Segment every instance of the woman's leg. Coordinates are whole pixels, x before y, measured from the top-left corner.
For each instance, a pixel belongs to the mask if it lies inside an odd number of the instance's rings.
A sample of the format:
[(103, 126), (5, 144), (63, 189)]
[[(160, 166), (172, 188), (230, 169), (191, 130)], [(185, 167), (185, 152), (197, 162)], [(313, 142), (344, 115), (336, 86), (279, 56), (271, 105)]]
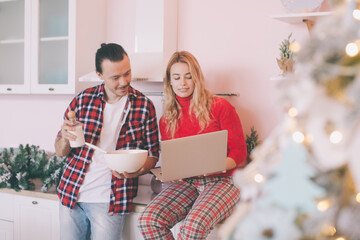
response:
[(185, 218), (178, 237), (180, 239), (205, 239), (216, 224), (229, 216), (239, 199), (239, 191), (231, 182), (230, 178), (218, 177), (206, 177), (193, 180), (193, 184), (198, 185), (198, 189), (200, 193), (193, 206)]
[(187, 182), (182, 182), (171, 185), (156, 196), (145, 209), (138, 221), (138, 227), (144, 238), (145, 239), (154, 239), (158, 240), (165, 239), (174, 239), (170, 230), (176, 223), (182, 220), (186, 216), (195, 200), (198, 196), (197, 189)]

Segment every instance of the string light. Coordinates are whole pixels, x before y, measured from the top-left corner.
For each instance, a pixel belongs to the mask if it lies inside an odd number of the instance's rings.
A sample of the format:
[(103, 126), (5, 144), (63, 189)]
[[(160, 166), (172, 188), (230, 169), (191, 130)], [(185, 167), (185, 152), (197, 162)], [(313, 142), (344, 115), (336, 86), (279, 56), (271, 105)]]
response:
[(356, 196), (356, 200), (359, 204), (360, 202), (360, 194), (359, 192)]
[(336, 232), (336, 228), (333, 226), (329, 224), (325, 224), (322, 228), (322, 233), (327, 236), (334, 236)]
[(296, 53), (300, 51), (301, 47), (299, 43), (295, 41), (289, 44), (289, 50), (294, 53)]
[(298, 143), (303, 143), (305, 138), (304, 134), (302, 132), (298, 131), (297, 131), (293, 133), (292, 136), (293, 140)]
[(343, 137), (342, 133), (339, 131), (336, 130), (331, 133), (329, 138), (331, 143), (336, 144), (338, 144), (340, 141), (341, 143), (341, 141)]
[(318, 210), (323, 212), (327, 210), (328, 210), (331, 205), (330, 201), (328, 200), (323, 200), (321, 201), (317, 204), (317, 208)]
[(345, 50), (347, 55), (351, 57), (352, 57), (356, 56), (359, 52), (359, 48), (356, 43), (351, 42), (353, 43), (349, 43), (346, 45), (346, 49)]
[(306, 137), (307, 144), (308, 142), (309, 144), (313, 142), (314, 140), (314, 136), (311, 134), (307, 134)]
[(264, 180), (264, 176), (258, 173), (258, 175), (257, 173), (254, 177), (254, 181), (258, 183), (262, 183)]
[(298, 114), (298, 110), (296, 108), (292, 107), (288, 110), (288, 115), (291, 117), (296, 117)]
[(359, 9), (355, 9), (353, 12), (353, 16), (356, 20), (360, 20), (360, 10)]

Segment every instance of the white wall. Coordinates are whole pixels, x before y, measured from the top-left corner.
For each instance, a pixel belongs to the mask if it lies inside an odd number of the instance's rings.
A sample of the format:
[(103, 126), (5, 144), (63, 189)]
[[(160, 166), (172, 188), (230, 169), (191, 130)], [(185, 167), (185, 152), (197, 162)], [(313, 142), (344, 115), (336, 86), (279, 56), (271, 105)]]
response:
[[(214, 92), (219, 93), (229, 92), (239, 93), (239, 96), (227, 98), (236, 108), (242, 121), (244, 130), (248, 134), (250, 126), (254, 126), (259, 132), (262, 139), (268, 136), (281, 118), (281, 112), (276, 103), (277, 96), (276, 83), (269, 78), (280, 73), (275, 60), (279, 55), (278, 49), (280, 42), (293, 32), (293, 37), (300, 41), (307, 38), (308, 34), (304, 24), (291, 25), (273, 19), (269, 16), (288, 12), (283, 7), (280, 0), (265, 0), (259, 1), (237, 0), (179, 0), (178, 41), (179, 50), (187, 50), (193, 53), (198, 59), (202, 67), (210, 89)], [(28, 143), (38, 145), (45, 149), (53, 151), (53, 143), (57, 132), (61, 125), (63, 113), (73, 96), (67, 95), (59, 96), (47, 95), (43, 96), (35, 95), (0, 95), (0, 147), (16, 146), (21, 143)], [(127, 48), (132, 48), (132, 41), (128, 40), (134, 29), (131, 23), (135, 18), (126, 8), (134, 3), (123, 0), (107, 0), (108, 5), (107, 14), (107, 42), (117, 42)], [(162, 86), (155, 85), (156, 90)]]

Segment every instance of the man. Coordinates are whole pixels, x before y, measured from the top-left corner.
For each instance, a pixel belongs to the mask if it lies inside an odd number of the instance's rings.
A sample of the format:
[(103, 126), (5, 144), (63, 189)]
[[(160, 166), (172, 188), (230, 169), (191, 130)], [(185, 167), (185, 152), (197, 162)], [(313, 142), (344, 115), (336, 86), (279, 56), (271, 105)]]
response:
[[(131, 68), (129, 59), (124, 49), (119, 44), (104, 44), (97, 50), (95, 63), (97, 75), (103, 80), (102, 84), (85, 90), (77, 95), (70, 103), (65, 113), (65, 119), (56, 139), (55, 146), (57, 156), (67, 156), (67, 163), (57, 190), (61, 202), (60, 207), (60, 221), (61, 239), (72, 240), (90, 239), (90, 234), (93, 240), (100, 239), (120, 239), (124, 222), (125, 215), (131, 211), (132, 199), (137, 195), (137, 188), (138, 176), (148, 172), (157, 162), (159, 153), (158, 130), (155, 109), (151, 101), (141, 93), (130, 86), (131, 78)], [(116, 149), (148, 149), (148, 158), (140, 170), (134, 173), (123, 173), (111, 172), (105, 162), (103, 153), (84, 146), (77, 148), (70, 148), (69, 140), (75, 140), (76, 136), (68, 132), (75, 130), (71, 121), (67, 120), (67, 113), (71, 110), (76, 113), (76, 119), (83, 125), (85, 141), (98, 146), (108, 151)]]

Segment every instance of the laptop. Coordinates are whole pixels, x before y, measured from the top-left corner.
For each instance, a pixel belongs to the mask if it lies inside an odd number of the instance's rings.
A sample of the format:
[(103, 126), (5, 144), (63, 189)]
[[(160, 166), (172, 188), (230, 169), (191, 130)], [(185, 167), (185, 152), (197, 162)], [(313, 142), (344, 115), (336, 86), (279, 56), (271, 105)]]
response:
[(224, 171), (226, 169), (227, 149), (227, 130), (223, 130), (219, 131), (207, 133), (186, 137), (168, 140), (161, 142), (161, 159), (162, 163), (161, 168), (150, 169), (151, 171), (157, 178), (163, 182), (173, 181), (181, 179)]

